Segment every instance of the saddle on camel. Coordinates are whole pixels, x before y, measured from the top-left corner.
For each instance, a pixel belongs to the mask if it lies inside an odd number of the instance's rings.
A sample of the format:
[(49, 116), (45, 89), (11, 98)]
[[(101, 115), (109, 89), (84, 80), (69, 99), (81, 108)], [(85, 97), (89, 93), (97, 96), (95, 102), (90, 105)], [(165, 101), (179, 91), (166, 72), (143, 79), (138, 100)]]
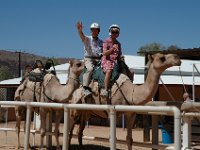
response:
[[(123, 78), (126, 79), (128, 78), (129, 79), (133, 82), (133, 80), (134, 72), (130, 70), (128, 66), (126, 64), (123, 57), (121, 58), (123, 59), (117, 60), (117, 64), (116, 62), (113, 70), (109, 84), (109, 93), (108, 97), (105, 97), (101, 95), (101, 90), (105, 88), (104, 85), (105, 73), (104, 73), (100, 63), (95, 66), (92, 74), (91, 79), (90, 89), (88, 89), (92, 92), (94, 92), (94, 86), (96, 90), (95, 92), (98, 92), (99, 95), (103, 97), (103, 99), (105, 99), (107, 100), (101, 103), (105, 104), (109, 104), (111, 103), (110, 101), (112, 93), (111, 87), (112, 88), (115, 83), (118, 89), (120, 85), (116, 82), (120, 75), (120, 74), (124, 74)], [(83, 81), (83, 73), (86, 72), (86, 68), (85, 67), (82, 73), (79, 78), (82, 85)], [(86, 98), (90, 97), (88, 96), (84, 97)]]

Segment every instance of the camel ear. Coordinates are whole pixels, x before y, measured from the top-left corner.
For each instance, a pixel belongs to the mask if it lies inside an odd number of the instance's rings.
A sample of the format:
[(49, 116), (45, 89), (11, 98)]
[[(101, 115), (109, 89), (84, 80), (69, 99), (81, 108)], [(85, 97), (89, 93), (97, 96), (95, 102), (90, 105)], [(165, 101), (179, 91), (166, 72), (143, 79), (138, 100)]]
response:
[(71, 60), (69, 61), (70, 67), (73, 65), (73, 61)]
[(150, 55), (149, 53), (148, 57), (148, 61), (152, 62), (153, 60), (153, 55)]
[(150, 64), (152, 63), (153, 59), (152, 55), (149, 54), (148, 57), (148, 61), (145, 67), (148, 68), (149, 68)]

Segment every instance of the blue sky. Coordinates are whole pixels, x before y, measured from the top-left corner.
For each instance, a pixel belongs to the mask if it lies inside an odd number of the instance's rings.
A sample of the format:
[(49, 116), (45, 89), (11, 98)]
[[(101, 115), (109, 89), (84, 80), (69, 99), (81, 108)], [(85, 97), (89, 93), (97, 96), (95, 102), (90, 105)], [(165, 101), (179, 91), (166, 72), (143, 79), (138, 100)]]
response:
[(75, 25), (78, 20), (82, 21), (84, 26), (84, 33), (88, 35), (90, 34), (89, 26), (93, 22), (98, 22), (101, 26), (100, 38), (104, 39), (108, 37), (108, 29), (111, 24), (118, 24), (121, 28), (121, 33), (118, 40), (121, 42), (123, 50), (123, 54), (137, 55), (137, 52), (140, 47), (154, 42), (160, 43), (164, 46), (176, 45), (182, 48), (187, 48), (200, 47), (200, 42), (199, 38), (200, 32), (200, 0), (125, 0), (121, 1), (113, 0), (99, 0), (95, 1), (89, 0), (81, 1), (83, 0), (0, 0), (0, 49), (6, 49), (14, 51), (19, 50), (29, 53), (37, 54), (50, 57), (63, 57), (82, 58), (84, 53), (83, 50), (83, 45), (78, 35)]

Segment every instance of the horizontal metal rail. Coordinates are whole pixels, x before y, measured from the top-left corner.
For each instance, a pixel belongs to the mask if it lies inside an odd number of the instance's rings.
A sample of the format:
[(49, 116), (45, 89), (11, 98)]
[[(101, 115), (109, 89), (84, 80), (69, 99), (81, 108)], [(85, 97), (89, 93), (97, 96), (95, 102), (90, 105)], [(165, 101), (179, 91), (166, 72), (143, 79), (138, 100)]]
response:
[(108, 105), (104, 105), (84, 104), (68, 104), (52, 103), (32, 102), (26, 102), (6, 101), (0, 101), (0, 105), (8, 105), (23, 106), (27, 107), (26, 124), (26, 129), (24, 145), (24, 150), (28, 149), (29, 144), (30, 124), (31, 118), (30, 120), (31, 108), (34, 107), (39, 107), (64, 109), (64, 123), (63, 144), (63, 150), (68, 150), (68, 144), (69, 134), (68, 136), (69, 130), (69, 110), (71, 109), (86, 110), (106, 110), (110, 112), (110, 149), (112, 150), (116, 150), (116, 111), (128, 111), (140, 113), (149, 113), (159, 112), (163, 113), (164, 112), (169, 113), (173, 113), (174, 117), (174, 149), (179, 150), (181, 149), (181, 115), (180, 111), (177, 107), (173, 106), (136, 106)]

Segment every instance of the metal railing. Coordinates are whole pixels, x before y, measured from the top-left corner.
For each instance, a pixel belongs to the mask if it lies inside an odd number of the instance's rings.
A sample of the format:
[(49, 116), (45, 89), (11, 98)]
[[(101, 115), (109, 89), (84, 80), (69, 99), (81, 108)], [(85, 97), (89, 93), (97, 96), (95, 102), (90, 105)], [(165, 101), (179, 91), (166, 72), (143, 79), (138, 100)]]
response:
[(195, 75), (196, 77), (195, 71), (195, 69), (197, 73), (200, 77), (200, 73), (196, 65), (196, 64), (191, 65), (193, 66), (193, 70), (192, 75), (193, 79), (192, 92), (192, 97), (194, 102), (196, 97), (195, 96), (195, 82), (196, 84), (195, 79)]
[(154, 106), (132, 106), (112, 105), (104, 105), (84, 104), (66, 104), (52, 103), (32, 102), (24, 102), (4, 101), (0, 101), (0, 105), (8, 105), (23, 106), (27, 107), (26, 122), (25, 136), (24, 145), (24, 150), (28, 150), (29, 144), (30, 129), (31, 115), (31, 108), (34, 107), (40, 107), (64, 109), (64, 120), (63, 145), (62, 149), (64, 150), (68, 150), (69, 149), (68, 144), (69, 146), (69, 121), (70, 109), (87, 110), (105, 110), (109, 111), (110, 117), (110, 149), (112, 150), (116, 150), (116, 112), (119, 111), (123, 111), (121, 112), (127, 111), (140, 113), (145, 114), (143, 113), (152, 114), (158, 113), (161, 115), (173, 115), (174, 117), (174, 149), (177, 150), (181, 150), (181, 115), (180, 111), (177, 107), (173, 106), (158, 106), (160, 107)]

